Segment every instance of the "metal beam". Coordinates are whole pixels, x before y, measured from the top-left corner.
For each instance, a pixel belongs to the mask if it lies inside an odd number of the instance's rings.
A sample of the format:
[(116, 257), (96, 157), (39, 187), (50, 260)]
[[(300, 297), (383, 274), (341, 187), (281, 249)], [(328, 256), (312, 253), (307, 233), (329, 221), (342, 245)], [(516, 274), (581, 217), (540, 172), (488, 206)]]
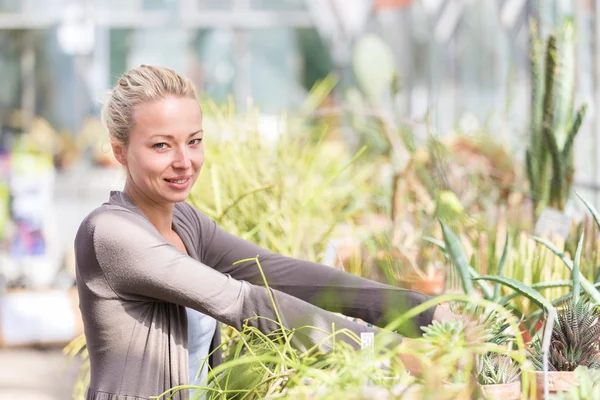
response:
[[(121, 14), (106, 12), (94, 12), (91, 16), (95, 25), (102, 27), (121, 28), (149, 28), (169, 26), (179, 26), (190, 29), (209, 28), (225, 28), (223, 27), (246, 29), (268, 28), (277, 26), (296, 27), (313, 27), (314, 23), (309, 12), (305, 11), (284, 11), (280, 12), (272, 11), (210, 11), (177, 17), (161, 12), (137, 12)], [(17, 29), (43, 29), (58, 25), (62, 22), (58, 15), (34, 15), (22, 13), (0, 13), (0, 30)]]

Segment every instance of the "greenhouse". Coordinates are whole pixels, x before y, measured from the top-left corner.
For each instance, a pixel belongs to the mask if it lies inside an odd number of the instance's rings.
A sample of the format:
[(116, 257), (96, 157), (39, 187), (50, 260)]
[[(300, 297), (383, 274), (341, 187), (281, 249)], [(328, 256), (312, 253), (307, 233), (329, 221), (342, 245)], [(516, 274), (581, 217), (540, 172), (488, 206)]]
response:
[(600, 399), (600, 116), (600, 0), (0, 0), (0, 372), (0, 398), (29, 400), (424, 399)]

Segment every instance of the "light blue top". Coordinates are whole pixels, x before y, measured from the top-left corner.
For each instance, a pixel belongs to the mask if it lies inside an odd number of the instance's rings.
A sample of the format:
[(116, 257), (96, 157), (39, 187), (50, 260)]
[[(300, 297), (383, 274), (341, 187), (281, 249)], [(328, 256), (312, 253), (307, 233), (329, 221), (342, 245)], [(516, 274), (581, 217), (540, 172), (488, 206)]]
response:
[(193, 309), (186, 307), (186, 311), (188, 320), (188, 334), (189, 372), (189, 381), (190, 385), (204, 386), (208, 371), (208, 356), (211, 344), (216, 328), (217, 323), (215, 319)]

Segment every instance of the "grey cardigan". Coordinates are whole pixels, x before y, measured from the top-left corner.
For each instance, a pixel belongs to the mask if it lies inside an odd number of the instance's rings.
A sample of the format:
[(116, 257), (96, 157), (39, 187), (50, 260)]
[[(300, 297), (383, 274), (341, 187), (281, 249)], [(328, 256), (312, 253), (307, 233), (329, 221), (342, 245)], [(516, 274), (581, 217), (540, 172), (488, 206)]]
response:
[[(75, 241), (77, 284), (91, 368), (91, 380), (87, 394), (87, 400), (131, 400), (147, 399), (173, 387), (188, 383), (187, 323), (185, 307), (193, 308), (240, 330), (245, 322), (267, 333), (277, 329), (276, 316), (259, 270), (254, 262), (232, 265), (237, 261), (258, 256), (275, 300), (283, 325), (290, 329), (309, 325), (320, 329), (298, 331), (293, 337), (293, 344), (300, 348), (306, 348), (322, 341), (334, 323), (337, 330), (345, 328), (357, 333), (376, 329), (352, 322), (333, 313), (337, 312), (360, 318), (375, 325), (385, 324), (412, 307), (428, 299), (425, 295), (381, 284), (322, 265), (275, 254), (226, 232), (205, 215), (187, 203), (176, 203), (173, 219), (173, 226), (188, 250), (189, 256), (180, 252), (163, 238), (128, 196), (121, 192), (111, 192), (110, 199), (87, 216), (78, 230)], [(431, 308), (399, 331), (406, 335), (419, 335), (421, 326), (431, 323), (433, 313)], [(209, 359), (212, 367), (222, 361), (217, 350)], [(218, 349), (220, 338), (218, 326), (210, 349)], [(181, 390), (173, 399), (187, 399), (189, 393)]]

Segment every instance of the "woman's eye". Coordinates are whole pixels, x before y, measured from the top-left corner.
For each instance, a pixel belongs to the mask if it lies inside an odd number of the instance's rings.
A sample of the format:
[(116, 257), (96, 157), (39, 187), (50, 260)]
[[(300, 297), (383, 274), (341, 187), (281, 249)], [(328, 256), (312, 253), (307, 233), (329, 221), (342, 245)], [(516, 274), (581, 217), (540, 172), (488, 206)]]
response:
[(199, 143), (203, 140), (200, 138), (196, 138), (198, 139), (194, 139), (190, 141), (190, 145), (196, 145), (201, 144)]
[(167, 144), (163, 142), (159, 143), (157, 143), (153, 145), (153, 148), (159, 149), (163, 149), (166, 148)]

